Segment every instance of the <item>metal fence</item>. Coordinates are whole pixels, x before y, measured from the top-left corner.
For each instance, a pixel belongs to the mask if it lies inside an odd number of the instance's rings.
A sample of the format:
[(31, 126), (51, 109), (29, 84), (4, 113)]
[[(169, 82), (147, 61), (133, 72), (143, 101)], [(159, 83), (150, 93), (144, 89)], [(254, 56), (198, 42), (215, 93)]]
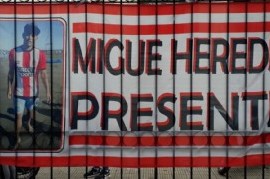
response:
[[(220, 178), (270, 178), (270, 172), (268, 167), (269, 143), (269, 91), (268, 87), (269, 39), (269, 4), (265, 1), (251, 2), (213, 1), (193, 2), (186, 6), (187, 2), (172, 0), (161, 1), (144, 0), (140, 1), (111, 1), (47, 2), (46, 7), (38, 6), (38, 2), (26, 3), (25, 7), (18, 2), (7, 1), (0, 4), (0, 64), (2, 71), (0, 75), (0, 119), (0, 163), (3, 163), (1, 177), (8, 177), (7, 172), (17, 178), (29, 177), (34, 174), (33, 178), (83, 178), (85, 173), (89, 172), (96, 160), (98, 166), (109, 166), (111, 178)], [(42, 62), (33, 63), (33, 67), (18, 66), (19, 52), (25, 52), (25, 46), (37, 46), (42, 48), (47, 58)], [(32, 86), (28, 91), (38, 94), (24, 96), (26, 87), (19, 91), (22, 77), (34, 76), (38, 68), (44, 88), (40, 87), (42, 83), (33, 79)], [(54, 161), (58, 152), (67, 150), (66, 159)], [(30, 51), (29, 58), (43, 58), (40, 51)], [(24, 107), (28, 109), (34, 131), (30, 129)], [(26, 38), (33, 38), (41, 32), (48, 35), (38, 37), (40, 42), (33, 42)], [(50, 165), (42, 163), (42, 151), (47, 154)], [(27, 100), (29, 96), (32, 100), (31, 104), (19, 104), (18, 99)], [(123, 7), (131, 3), (135, 7), (131, 13)], [(27, 31), (25, 26), (31, 22), (40, 27), (38, 31), (34, 25)], [(140, 61), (133, 64), (138, 65), (137, 69), (130, 63), (133, 58)], [(158, 6), (164, 4), (169, 6), (168, 12)], [(151, 122), (143, 123), (143, 117), (151, 117)], [(20, 160), (30, 152), (33, 151), (29, 159)], [(17, 168), (9, 167), (15, 161), (19, 161)], [(106, 9), (107, 4), (117, 4), (118, 6)], [(92, 120), (100, 117), (100, 126)], [(206, 117), (205, 121), (196, 120), (198, 116)], [(169, 159), (161, 160), (165, 154), (169, 153)], [(75, 136), (71, 133), (78, 129), (82, 129)], [(186, 51), (178, 47), (186, 43)], [(131, 163), (128, 157), (135, 157), (136, 161)], [(161, 62), (164, 56), (172, 61)], [(188, 87), (179, 88), (178, 83), (182, 83)], [(62, 14), (60, 18), (55, 18), (54, 13)], [(91, 9), (91, 4), (95, 4), (98, 9)], [(110, 154), (115, 154), (116, 158), (109, 159)], [(6, 156), (15, 158), (8, 162)], [(162, 79), (169, 70), (169, 77)], [(223, 12), (217, 11), (221, 4)], [(47, 69), (47, 75), (42, 73), (43, 69)], [(216, 118), (223, 122), (217, 125)], [(14, 94), (8, 88), (15, 88)], [(115, 119), (113, 126), (109, 119)], [(84, 153), (78, 157), (75, 152)], [(176, 5), (183, 4), (182, 10)], [(160, 86), (169, 85), (165, 90)], [(31, 37), (27, 36), (26, 32), (30, 31)], [(99, 158), (99, 150), (104, 156)], [(168, 120), (160, 122), (165, 116)], [(166, 63), (172, 63), (166, 69)], [(101, 97), (95, 97), (100, 91)], [(154, 103), (149, 108), (148, 102)], [(147, 91), (148, 84), (152, 90)], [(18, 112), (20, 105), (24, 108)], [(236, 160), (238, 152), (241, 157)], [(109, 109), (112, 102), (115, 106)], [(144, 73), (152, 77), (144, 77)], [(8, 156), (12, 152), (16, 156)], [(56, 8), (59, 3), (64, 5)], [(99, 9), (104, 15), (98, 14)], [(64, 161), (70, 162), (69, 167)], [(116, 60), (111, 63), (110, 58)]]

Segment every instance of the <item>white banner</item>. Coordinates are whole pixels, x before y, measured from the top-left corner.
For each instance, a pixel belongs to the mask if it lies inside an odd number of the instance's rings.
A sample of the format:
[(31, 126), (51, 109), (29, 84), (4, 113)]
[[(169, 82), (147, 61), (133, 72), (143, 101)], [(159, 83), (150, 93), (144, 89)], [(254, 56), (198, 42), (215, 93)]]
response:
[[(0, 32), (0, 59), (2, 68), (1, 79), (9, 82), (10, 86), (3, 82), (0, 91), (1, 98), (8, 102), (1, 102), (0, 110), (1, 114), (1, 163), (43, 166), (66, 166), (101, 165), (121, 167), (223, 166), (258, 165), (268, 164), (269, 152), (269, 98), (270, 92), (269, 75), (269, 26), (270, 12), (268, 3), (216, 3), (140, 5), (98, 4), (88, 4), (80, 5), (59, 3), (52, 6), (48, 4), (17, 5), (1, 3)], [(12, 85), (12, 90), (6, 98), (6, 92)], [(18, 125), (22, 120), (22, 126)]]

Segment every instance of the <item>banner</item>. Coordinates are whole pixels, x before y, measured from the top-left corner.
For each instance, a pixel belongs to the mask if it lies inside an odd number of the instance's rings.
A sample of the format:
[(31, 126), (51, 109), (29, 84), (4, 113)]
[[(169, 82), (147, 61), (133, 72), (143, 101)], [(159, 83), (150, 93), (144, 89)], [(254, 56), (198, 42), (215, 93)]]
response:
[(1, 67), (0, 106), (0, 164), (27, 166), (74, 166), (99, 165), (117, 167), (198, 167), (270, 165), (270, 124), (269, 117), (270, 73), (269, 61), (270, 33), (270, 5), (266, 3), (225, 3), (128, 4), (86, 3), (0, 4), (0, 63)]

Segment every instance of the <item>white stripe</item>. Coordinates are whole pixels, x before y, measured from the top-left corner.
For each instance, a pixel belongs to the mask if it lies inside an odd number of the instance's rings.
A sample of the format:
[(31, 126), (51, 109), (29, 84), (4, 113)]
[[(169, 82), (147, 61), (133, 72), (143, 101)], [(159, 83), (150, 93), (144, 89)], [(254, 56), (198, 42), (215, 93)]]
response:
[[(160, 24), (173, 24), (173, 20), (175, 19), (175, 23), (181, 24), (194, 22), (195, 23), (199, 22), (202, 23), (210, 23), (208, 22), (217, 23), (227, 23), (228, 21), (233, 23), (240, 22), (264, 22), (264, 13), (251, 13), (247, 15), (247, 18), (245, 13), (231, 14), (228, 17), (228, 14), (213, 13), (210, 15), (207, 13), (194, 13), (191, 17), (191, 14), (172, 15), (168, 15), (150, 16), (142, 16), (116, 15), (112, 15), (92, 14), (89, 13), (86, 18), (84, 14), (72, 14), (72, 18), (77, 20), (73, 22), (83, 22), (87, 21), (93, 23), (101, 23), (110, 24), (115, 24), (136, 25), (152, 25), (157, 23)], [(268, 21), (270, 20), (270, 13), (265, 13), (265, 20)]]
[[(15, 74), (17, 77), (17, 82), (16, 80), (17, 84), (16, 83), (17, 87), (16, 85), (17, 88), (15, 89), (16, 91), (16, 95), (21, 96), (23, 95), (23, 83), (22, 79), (19, 75), (18, 73), (20, 72), (16, 71), (15, 73)], [(16, 67), (22, 67), (23, 65), (23, 52), (15, 52), (15, 62), (16, 64), (17, 62)], [(16, 68), (14, 69), (16, 70)]]

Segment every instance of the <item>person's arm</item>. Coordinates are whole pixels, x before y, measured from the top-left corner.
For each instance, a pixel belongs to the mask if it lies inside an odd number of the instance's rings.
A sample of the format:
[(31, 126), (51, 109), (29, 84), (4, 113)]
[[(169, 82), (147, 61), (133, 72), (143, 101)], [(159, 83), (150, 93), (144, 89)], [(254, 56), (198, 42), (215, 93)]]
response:
[(12, 91), (12, 86), (14, 78), (14, 69), (9, 69), (8, 76), (8, 88), (7, 95), (8, 99), (11, 99), (12, 97), (12, 93), (13, 89)]
[(47, 101), (49, 104), (51, 101), (51, 96), (49, 84), (48, 79), (47, 73), (45, 68), (44, 70), (41, 70), (40, 73), (43, 85), (44, 85), (46, 91), (46, 95)]
[(38, 67), (37, 65), (37, 70), (38, 70), (44, 87), (45, 87), (46, 92), (46, 96), (47, 100), (46, 98), (47, 103), (51, 103), (51, 95), (48, 79), (46, 68), (46, 54), (42, 51), (40, 51), (39, 62)]
[(12, 96), (13, 86), (12, 88), (14, 77), (14, 68), (15, 70), (14, 63), (14, 56), (12, 52), (9, 55), (9, 65), (8, 80), (7, 95), (8, 99), (11, 99), (12, 97)]

